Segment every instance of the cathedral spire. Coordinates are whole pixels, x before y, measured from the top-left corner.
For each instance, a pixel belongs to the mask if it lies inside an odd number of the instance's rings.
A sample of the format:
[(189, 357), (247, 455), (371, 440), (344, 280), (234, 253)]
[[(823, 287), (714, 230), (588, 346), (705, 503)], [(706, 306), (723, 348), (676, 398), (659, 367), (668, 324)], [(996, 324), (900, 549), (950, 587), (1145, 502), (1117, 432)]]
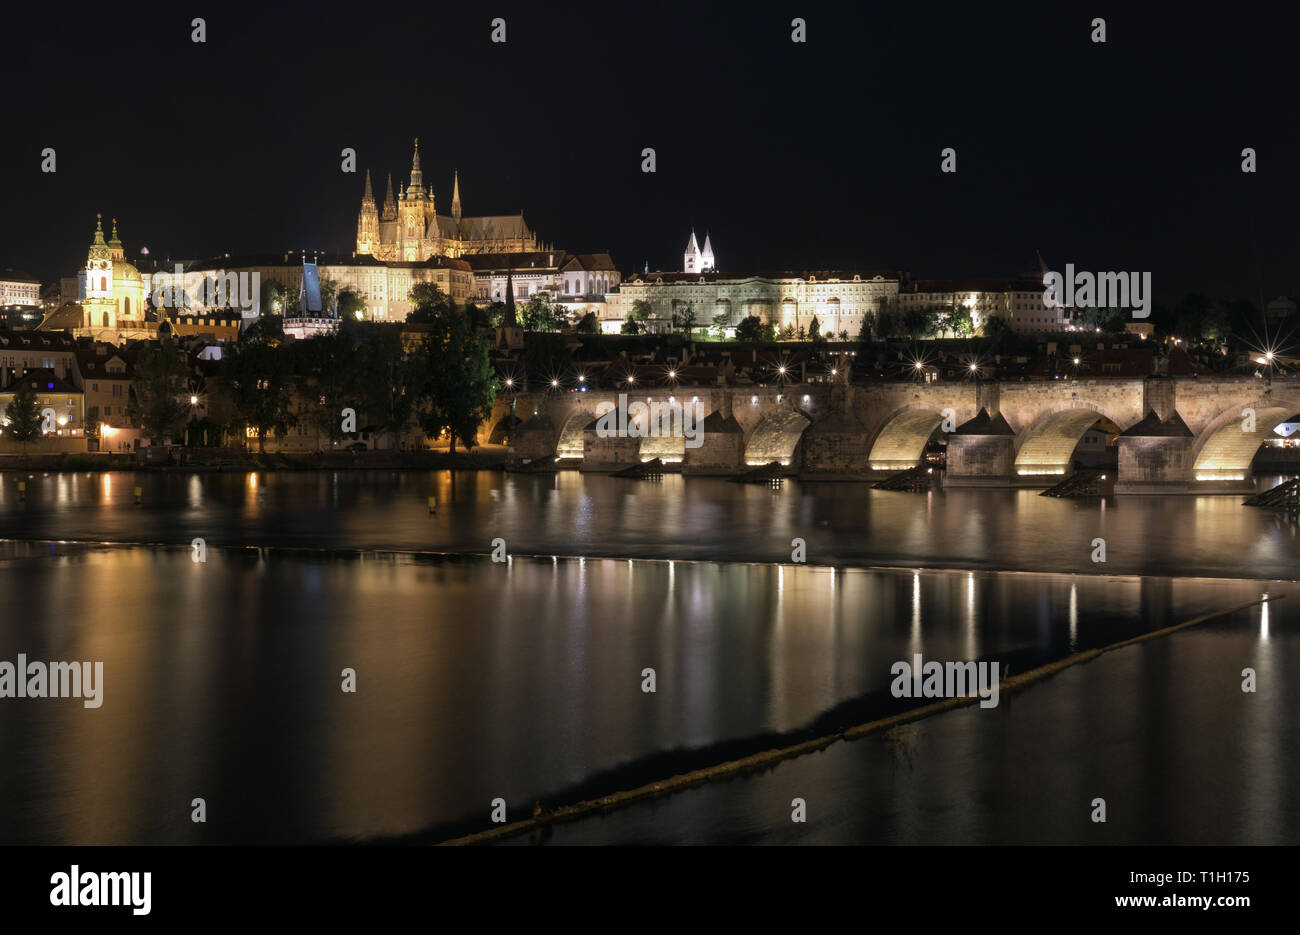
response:
[(389, 173), (387, 179), (386, 197), (383, 206), (383, 219), (387, 221), (395, 220), (397, 216), (397, 207), (395, 198), (393, 193), (391, 172)]
[(368, 204), (373, 204), (374, 200), (370, 172), (367, 168), (365, 176), (365, 185), (363, 195), (363, 205)]
[(106, 246), (106, 244), (102, 227), (102, 214), (97, 214), (97, 225), (92, 245), (97, 246)]
[(458, 223), (461, 219), (462, 211), (460, 199), (458, 177), (458, 170), (454, 170), (454, 180), (453, 193), (451, 207), (451, 215)]
[(422, 198), (424, 193), (423, 179), (420, 161), (419, 146), (418, 136), (414, 141), (414, 150), (412, 167), (410, 179), (410, 184), (408, 188), (408, 197)]

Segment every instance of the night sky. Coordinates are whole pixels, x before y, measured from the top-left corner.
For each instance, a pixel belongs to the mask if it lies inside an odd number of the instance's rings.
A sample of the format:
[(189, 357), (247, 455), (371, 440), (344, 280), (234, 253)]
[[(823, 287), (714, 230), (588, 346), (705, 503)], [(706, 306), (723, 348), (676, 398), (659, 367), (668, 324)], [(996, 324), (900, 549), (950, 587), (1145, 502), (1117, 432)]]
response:
[[(51, 5), (6, 10), (6, 144), (0, 151), (7, 220), (0, 228), (0, 262), (50, 281), (82, 266), (97, 211), (118, 218), (127, 251), (182, 258), (286, 249), (353, 250), (364, 168), (370, 167), (380, 201), (386, 171), (405, 182), (415, 135), (442, 214), (449, 213), (453, 168), (459, 168), (466, 215), (523, 212), (540, 236), (571, 252), (610, 250), (620, 270), (677, 269), (691, 227), (711, 233), (722, 271), (895, 267), (921, 277), (1014, 275), (1036, 269), (1035, 250), (1055, 268), (1152, 272), (1157, 297), (1167, 300), (1195, 291), (1252, 301), (1300, 292), (1300, 234), (1296, 222), (1295, 15), (1240, 4), (1133, 12), (1118, 4), (1043, 4), (1007, 12), (979, 5), (883, 4), (467, 4), (460, 8), (415, 2), (390, 4), (242, 10), (208, 3), (161, 7), (114, 3), (74, 14)], [(207, 45), (190, 42), (191, 17), (207, 17)], [(957, 148), (958, 173), (940, 174), (940, 150)], [(358, 150), (358, 175), (339, 171), (345, 145)], [(1239, 171), (1244, 146), (1258, 150), (1259, 173)], [(57, 174), (38, 171), (44, 146), (58, 151)], [(507, 43), (489, 42), (493, 16), (507, 19)], [(1107, 18), (1107, 44), (1089, 41), (1094, 16)], [(790, 20), (807, 19), (808, 43), (792, 44)], [(657, 149), (658, 173), (639, 171), (645, 146)]]

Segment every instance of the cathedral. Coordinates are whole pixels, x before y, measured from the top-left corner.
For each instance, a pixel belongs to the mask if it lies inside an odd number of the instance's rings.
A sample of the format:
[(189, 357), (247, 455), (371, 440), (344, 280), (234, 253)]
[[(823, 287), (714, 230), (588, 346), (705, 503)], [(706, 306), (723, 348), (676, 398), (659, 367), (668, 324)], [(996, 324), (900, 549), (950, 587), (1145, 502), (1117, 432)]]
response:
[(434, 256), (459, 257), (466, 255), (541, 252), (554, 248), (539, 242), (535, 233), (529, 230), (522, 215), (463, 217), (461, 207), (458, 173), (455, 177), (449, 215), (438, 215), (432, 188), (424, 185), (417, 137), (415, 146), (409, 184), (401, 187), (398, 196), (394, 198), (391, 174), (388, 179), (386, 196), (381, 210), (377, 207), (368, 169), (358, 222), (356, 252), (384, 261), (422, 262)]

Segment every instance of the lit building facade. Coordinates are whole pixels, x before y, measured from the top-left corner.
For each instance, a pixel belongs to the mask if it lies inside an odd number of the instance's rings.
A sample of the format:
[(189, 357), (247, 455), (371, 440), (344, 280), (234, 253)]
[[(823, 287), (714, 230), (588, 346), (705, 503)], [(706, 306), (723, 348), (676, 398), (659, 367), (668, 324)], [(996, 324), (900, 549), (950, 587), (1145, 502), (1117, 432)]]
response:
[(728, 333), (746, 317), (756, 316), (765, 323), (774, 323), (779, 328), (808, 329), (816, 317), (820, 333), (857, 337), (865, 317), (876, 315), (899, 295), (899, 273), (891, 271), (846, 271), (842, 270), (743, 274), (656, 272), (632, 275), (622, 280), (616, 292), (607, 295), (602, 331), (615, 334), (638, 301), (648, 302), (653, 310), (646, 324), (652, 331), (669, 328), (674, 315), (681, 315), (688, 307), (694, 314), (696, 327), (710, 327), (719, 315)]

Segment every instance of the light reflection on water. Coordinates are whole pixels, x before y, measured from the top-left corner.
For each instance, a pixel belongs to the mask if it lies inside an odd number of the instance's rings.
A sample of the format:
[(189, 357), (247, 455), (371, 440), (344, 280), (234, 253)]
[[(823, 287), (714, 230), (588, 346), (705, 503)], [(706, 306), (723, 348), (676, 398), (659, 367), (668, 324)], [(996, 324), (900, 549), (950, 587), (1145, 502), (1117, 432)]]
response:
[[(1030, 490), (957, 490), (920, 495), (872, 490), (860, 484), (787, 482), (782, 490), (672, 474), (655, 483), (565, 472), (531, 476), (481, 472), (335, 472), (209, 474), (101, 474), (96, 482), (80, 483), (79, 476), (50, 474), (29, 476), (27, 501), (18, 501), (15, 472), (0, 473), (0, 538), (181, 543), (200, 536), (211, 544), (488, 552), (492, 539), (503, 538), (514, 554), (612, 556), (724, 561), (789, 562), (792, 538), (805, 539), (808, 562), (813, 564), (1294, 579), (1300, 564), (1300, 528), (1281, 513), (1242, 506), (1240, 496), (1125, 496), (1109, 500), (1057, 500)], [(1106, 539), (1106, 564), (1093, 563), (1091, 541)], [(439, 509), (431, 517), (425, 503), (436, 495)], [(134, 486), (144, 487), (143, 503), (134, 504)]]
[[(892, 663), (918, 652), (930, 659), (987, 658), (1024, 670), (1039, 662), (1253, 599), (1269, 585), (1245, 581), (862, 569), (684, 562), (514, 557), (504, 565), (479, 557), (432, 560), (400, 555), (209, 548), (206, 564), (192, 563), (189, 547), (110, 547), (0, 542), (0, 657), (103, 660), (106, 701), (95, 711), (68, 700), (0, 700), (0, 740), (8, 765), (0, 775), (0, 840), (12, 842), (304, 841), (414, 834), (483, 818), (490, 798), (505, 797), (515, 817), (536, 801), (569, 802), (591, 790), (610, 791), (726, 758), (793, 736), (866, 720), (898, 708), (887, 693)], [(202, 794), (221, 821), (195, 827), (184, 804)], [(357, 670), (358, 693), (339, 691), (342, 668)], [(657, 692), (640, 690), (645, 667), (657, 672)]]

